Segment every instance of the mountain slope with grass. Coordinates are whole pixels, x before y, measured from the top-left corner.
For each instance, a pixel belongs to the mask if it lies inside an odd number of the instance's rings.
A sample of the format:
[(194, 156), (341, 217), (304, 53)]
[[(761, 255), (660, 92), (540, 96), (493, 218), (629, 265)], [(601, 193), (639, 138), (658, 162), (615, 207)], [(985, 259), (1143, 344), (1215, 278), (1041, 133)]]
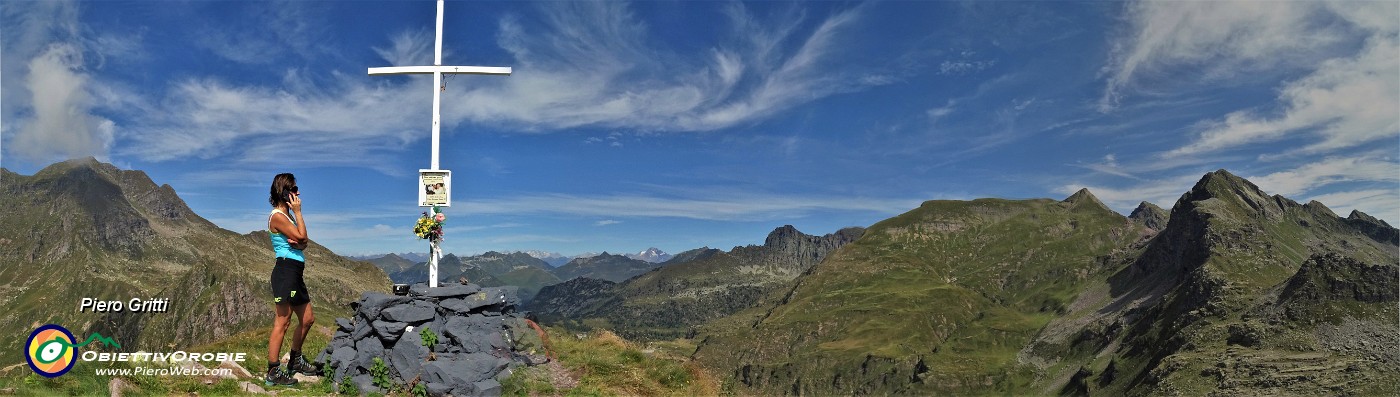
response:
[(860, 239), (835, 251), (768, 308), (747, 311), (705, 329), (696, 357), (732, 380), (731, 386), (742, 392), (839, 394), (850, 393), (1003, 393), (1022, 389), (1035, 381), (1037, 375), (1018, 360), (1018, 353), (1049, 320), (1066, 312), (1077, 293), (1137, 240), (1140, 227), (1104, 206), (1086, 190), (1063, 201), (982, 199), (971, 201), (928, 201), (917, 209), (870, 226)]
[(1340, 218), (1320, 203), (1299, 204), (1280, 196), (1269, 196), (1249, 182), (1222, 170), (1208, 174), (1178, 201), (1164, 223), (1147, 204), (1133, 220), (1112, 212), (1085, 190), (1063, 201), (1021, 200), (929, 201), (919, 208), (870, 227), (862, 238), (834, 252), (769, 306), (747, 310), (702, 326), (695, 357), (725, 379), (727, 389), (740, 393), (1068, 394), (1117, 395), (1295, 394), (1384, 393), (1395, 383), (1396, 366), (1396, 245), (1388, 240), (1389, 231), (1363, 214)]
[[(0, 169), (0, 226), (0, 304), (7, 308), (0, 316), (0, 334), (25, 335), (40, 324), (55, 323), (81, 334), (96, 332), (115, 338), (126, 351), (176, 348), (210, 342), (249, 329), (269, 326), (272, 317), (267, 282), (273, 263), (267, 232), (240, 234), (220, 228), (191, 211), (169, 185), (156, 185), (144, 172), (124, 170), (89, 158), (56, 163), (28, 177)], [(375, 266), (341, 257), (314, 242), (316, 230), (312, 223), (306, 279), (318, 311), (332, 318), (363, 291), (387, 291), (390, 280)], [(126, 302), (133, 298), (169, 298), (169, 311), (164, 313), (78, 313), (78, 302), (85, 297)], [(0, 348), (0, 362), (22, 363), (22, 338), (8, 338)]]

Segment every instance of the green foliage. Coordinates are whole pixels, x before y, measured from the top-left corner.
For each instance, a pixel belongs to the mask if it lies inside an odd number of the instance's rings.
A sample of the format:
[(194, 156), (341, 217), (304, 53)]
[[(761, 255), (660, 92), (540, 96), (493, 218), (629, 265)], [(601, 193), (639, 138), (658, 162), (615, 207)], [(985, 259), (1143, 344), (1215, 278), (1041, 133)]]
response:
[(411, 388), (410, 392), (412, 396), (417, 397), (427, 397), (428, 393), (426, 387), (426, 383), (420, 381)]
[(372, 360), (372, 364), (369, 370), (374, 385), (386, 391), (392, 390), (394, 383), (390, 377), (388, 367), (380, 357), (374, 357)]
[(420, 330), (421, 344), (427, 347), (431, 350), (433, 346), (437, 344), (438, 339), (438, 335), (431, 330), (425, 327), (421, 332)]
[(339, 393), (343, 395), (358, 395), (359, 393), (358, 388), (353, 382), (350, 376), (345, 376), (340, 383), (338, 389)]

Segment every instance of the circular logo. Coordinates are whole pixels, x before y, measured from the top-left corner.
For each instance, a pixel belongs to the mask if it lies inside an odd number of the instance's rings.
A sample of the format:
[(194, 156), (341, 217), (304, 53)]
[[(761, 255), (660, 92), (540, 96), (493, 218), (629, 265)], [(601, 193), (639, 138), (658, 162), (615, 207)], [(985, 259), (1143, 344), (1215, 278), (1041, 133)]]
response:
[(61, 326), (53, 324), (46, 324), (33, 331), (26, 342), (25, 348), (28, 365), (37, 373), (46, 377), (53, 378), (65, 374), (74, 366), (76, 353), (74, 346), (75, 338), (68, 330)]

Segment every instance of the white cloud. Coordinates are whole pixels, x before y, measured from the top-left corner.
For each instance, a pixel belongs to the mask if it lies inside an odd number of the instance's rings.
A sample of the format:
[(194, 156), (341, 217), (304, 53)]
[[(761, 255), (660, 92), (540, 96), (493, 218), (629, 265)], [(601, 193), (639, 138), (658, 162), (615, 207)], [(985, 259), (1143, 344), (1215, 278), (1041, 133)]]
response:
[(995, 61), (967, 60), (946, 60), (939, 64), (939, 75), (963, 75), (980, 71), (995, 65)]
[(1341, 34), (1320, 17), (1324, 4), (1316, 2), (1171, 2), (1137, 1), (1126, 6), (1129, 34), (1116, 44), (1104, 72), (1108, 75), (1107, 86), (1100, 102), (1101, 110), (1109, 110), (1116, 106), (1121, 95), (1133, 82), (1146, 76), (1152, 77), (1170, 67), (1185, 66), (1199, 67), (1200, 77), (1224, 78), (1259, 69), (1275, 67), (1282, 63), (1301, 62), (1314, 58), (1329, 46), (1341, 40)]
[(617, 224), (622, 223), (623, 222), (619, 221), (608, 219), (610, 220), (601, 220), (594, 223), (595, 226), (605, 226)]
[[(1400, 163), (1368, 156), (1360, 157), (1335, 157), (1303, 165), (1292, 170), (1277, 172), (1262, 176), (1246, 177), (1267, 192), (1291, 197), (1333, 184), (1345, 182), (1382, 182), (1394, 185), (1400, 183)], [(1400, 203), (1392, 203), (1392, 208)]]
[(1400, 4), (1392, 2), (1360, 2), (1332, 3), (1295, 1), (1291, 2), (1137, 2), (1127, 8), (1133, 35), (1119, 43), (1106, 70), (1108, 79), (1100, 110), (1111, 110), (1132, 84), (1168, 76), (1174, 84), (1183, 74), (1183, 69), (1208, 81), (1223, 81), (1257, 71), (1301, 70), (1305, 75), (1281, 85), (1276, 106), (1245, 109), (1231, 112), (1222, 119), (1202, 122), (1198, 136), (1185, 146), (1160, 154), (1164, 158), (1215, 152), (1257, 143), (1304, 136), (1309, 142), (1294, 153), (1322, 154), (1400, 135), (1400, 74), (1396, 67), (1400, 64), (1400, 20), (1392, 17), (1400, 12)]
[(6, 25), (6, 35), (0, 35), (0, 59), (9, 60), (0, 64), (0, 72), (11, 82), (0, 87), (0, 116), (5, 122), (0, 131), (6, 138), (7, 152), (25, 160), (40, 163), (91, 155), (105, 160), (112, 145), (115, 123), (94, 113), (91, 80), (84, 61), (85, 44), (79, 34), (83, 27), (77, 22), (78, 8), (71, 2), (11, 3), (0, 9), (0, 24)]
[(19, 121), (22, 125), (10, 141), (10, 150), (31, 161), (40, 162), (91, 155), (105, 158), (112, 145), (115, 124), (110, 120), (93, 114), (91, 97), (87, 90), (89, 77), (81, 71), (82, 59), (80, 50), (71, 44), (56, 44), (29, 62), (29, 70), (25, 86), (31, 94), (30, 101), (30, 117)]
[(1231, 113), (1222, 121), (1211, 124), (1194, 143), (1169, 152), (1166, 156), (1215, 151), (1261, 141), (1275, 140), (1299, 131), (1320, 139), (1300, 150), (1304, 153), (1323, 153), (1336, 149), (1352, 147), (1386, 137), (1395, 137), (1400, 131), (1400, 75), (1396, 72), (1400, 61), (1400, 42), (1393, 37), (1372, 37), (1363, 51), (1354, 58), (1335, 59), (1326, 62), (1310, 76), (1284, 85), (1279, 99), (1286, 106), (1282, 116), (1261, 115), (1254, 111), (1239, 111)]
[(1104, 156), (1103, 161), (1098, 163), (1082, 164), (1076, 164), (1075, 166), (1092, 170), (1102, 173), (1133, 179), (1142, 179), (1134, 175), (1118, 164), (1115, 154), (1109, 154)]
[(955, 111), (958, 101), (950, 98), (944, 106), (934, 108), (927, 110), (927, 116), (932, 123), (937, 123), (938, 121), (951, 114)]
[(374, 51), (392, 66), (430, 65), (433, 60), (433, 51), (434, 39), (427, 30), (402, 31), (393, 36), (389, 47), (373, 47)]
[(275, 161), (282, 164), (348, 165), (369, 167), (392, 173), (388, 164), (389, 152), (426, 137), (420, 127), (428, 117), (428, 83), (380, 87), (341, 75), (334, 75), (339, 89), (303, 91), (294, 86), (278, 88), (236, 86), (214, 79), (193, 79), (178, 83), (167, 94), (163, 111), (134, 115), (141, 133), (126, 137), (131, 141), (119, 151), (151, 162), (189, 157), (208, 158), (235, 153), (235, 159), (251, 164)]
[[(624, 3), (559, 2), (543, 6), (543, 26), (532, 26), (528, 35), (515, 17), (502, 19), (498, 43), (513, 54), (519, 64), (514, 75), (460, 94), (460, 100), (447, 101), (446, 115), (455, 122), (465, 120), (508, 124), (523, 128), (556, 129), (589, 126), (671, 131), (706, 131), (749, 122), (822, 97), (890, 82), (888, 78), (863, 78), (870, 74), (836, 63), (846, 47), (839, 43), (841, 34), (859, 20), (859, 8), (840, 12), (825, 20), (803, 38), (799, 14), (777, 21), (759, 21), (738, 4), (727, 9), (733, 28), (731, 35), (742, 40), (740, 45), (712, 47), (703, 59), (647, 46), (647, 26), (634, 19)], [(782, 47), (794, 42), (795, 48)]]

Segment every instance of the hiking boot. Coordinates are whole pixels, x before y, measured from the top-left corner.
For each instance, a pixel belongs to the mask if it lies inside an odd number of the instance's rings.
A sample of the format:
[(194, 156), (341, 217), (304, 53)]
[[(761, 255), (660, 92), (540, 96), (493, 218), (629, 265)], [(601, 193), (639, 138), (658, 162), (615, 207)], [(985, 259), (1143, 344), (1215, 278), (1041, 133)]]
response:
[(279, 367), (269, 369), (265, 378), (265, 384), (268, 386), (294, 386), (299, 382), (294, 379), (290, 373), (283, 370)]
[(309, 376), (317, 376), (321, 375), (321, 370), (314, 365), (306, 361), (304, 356), (297, 356), (297, 357), (289, 359), (289, 363), (287, 363), (287, 369), (289, 373), (298, 373)]

